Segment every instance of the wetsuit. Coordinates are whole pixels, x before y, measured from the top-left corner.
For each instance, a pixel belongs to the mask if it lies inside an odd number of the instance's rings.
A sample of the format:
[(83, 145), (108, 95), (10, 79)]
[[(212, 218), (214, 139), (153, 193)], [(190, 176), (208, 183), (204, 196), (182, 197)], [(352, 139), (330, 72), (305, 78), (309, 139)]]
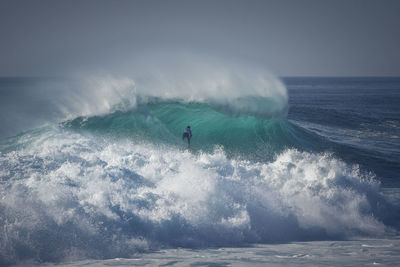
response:
[(182, 138), (183, 139), (187, 138), (188, 140), (188, 144), (190, 147), (190, 140), (192, 136), (192, 133), (190, 128), (188, 127), (187, 127), (184, 132)]

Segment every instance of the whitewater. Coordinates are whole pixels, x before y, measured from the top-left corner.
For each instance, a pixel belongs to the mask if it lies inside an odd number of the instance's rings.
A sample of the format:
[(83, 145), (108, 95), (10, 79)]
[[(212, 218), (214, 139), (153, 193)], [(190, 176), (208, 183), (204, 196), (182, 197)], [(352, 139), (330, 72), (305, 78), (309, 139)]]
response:
[[(146, 73), (133, 79), (110, 76), (93, 76), (81, 79), (25, 78), (0, 78), (2, 125), (0, 151), (0, 265), (16, 264), (111, 265), (230, 266), (262, 266), (266, 264), (313, 265), (395, 264), (399, 262), (399, 210), (400, 114), (398, 106), (400, 83), (399, 79), (310, 79), (304, 78), (280, 80), (259, 70), (212, 68), (201, 66), (201, 71), (161, 72)], [(192, 127), (195, 151), (187, 150), (181, 136), (187, 124)]]

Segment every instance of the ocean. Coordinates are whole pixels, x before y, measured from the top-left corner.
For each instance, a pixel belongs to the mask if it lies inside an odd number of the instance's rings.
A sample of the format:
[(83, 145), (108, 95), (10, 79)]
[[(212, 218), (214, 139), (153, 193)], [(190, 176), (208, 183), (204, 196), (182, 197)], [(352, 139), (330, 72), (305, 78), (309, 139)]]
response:
[[(205, 81), (144, 77), (136, 79), (108, 77), (92, 77), (83, 79), (3, 77), (0, 83), (0, 265), (93, 266), (224, 266), (307, 265), (351, 266), (372, 265), (392, 266), (400, 263), (400, 78), (356, 77), (352, 78), (296, 77), (279, 79), (258, 74), (225, 74), (221, 77), (216, 75)], [(181, 134), (189, 124), (193, 133), (190, 150)]]

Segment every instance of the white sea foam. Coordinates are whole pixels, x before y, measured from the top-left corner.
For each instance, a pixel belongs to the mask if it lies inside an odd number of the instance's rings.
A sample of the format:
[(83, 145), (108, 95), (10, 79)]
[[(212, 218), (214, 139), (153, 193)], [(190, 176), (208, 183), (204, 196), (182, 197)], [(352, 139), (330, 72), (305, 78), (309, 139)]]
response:
[[(1, 257), (11, 260), (25, 255), (46, 260), (47, 247), (54, 257), (67, 257), (71, 251), (80, 251), (82, 257), (99, 253), (105, 256), (129, 255), (135, 251), (159, 244), (166, 246), (192, 246), (232, 244), (255, 242), (270, 242), (334, 238), (350, 238), (356, 236), (383, 236), (387, 230), (384, 224), (374, 215), (376, 203), (380, 197), (378, 191), (379, 185), (370, 174), (362, 174), (356, 166), (348, 165), (329, 154), (314, 154), (290, 149), (277, 156), (274, 161), (266, 163), (227, 158), (222, 148), (217, 148), (211, 153), (193, 153), (169, 147), (123, 141), (109, 141), (98, 138), (51, 129), (40, 138), (32, 137), (30, 146), (0, 155), (0, 167), (1, 171), (0, 203), (1, 217), (0, 239)], [(64, 240), (61, 244), (57, 239)]]

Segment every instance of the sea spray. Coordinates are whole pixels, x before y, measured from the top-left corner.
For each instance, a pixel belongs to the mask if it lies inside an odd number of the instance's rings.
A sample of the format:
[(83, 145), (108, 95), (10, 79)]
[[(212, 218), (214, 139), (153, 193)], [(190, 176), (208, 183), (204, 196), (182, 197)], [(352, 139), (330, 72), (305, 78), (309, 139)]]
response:
[[(156, 61), (151, 64), (139, 61), (135, 63), (131, 73), (125, 76), (102, 73), (80, 74), (63, 78), (1, 78), (0, 83), (6, 85), (1, 92), (6, 100), (0, 107), (0, 111), (6, 124), (0, 130), (0, 138), (11, 136), (23, 131), (51, 123), (57, 123), (73, 119), (80, 116), (92, 116), (109, 114), (110, 112), (131, 110), (136, 108), (138, 104), (145, 104), (158, 101), (178, 101), (182, 103), (201, 103), (214, 106), (212, 107), (231, 116), (239, 116), (243, 114), (250, 114), (261, 118), (286, 117), (288, 109), (287, 103), (288, 99), (286, 88), (281, 81), (262, 68), (254, 66), (227, 64), (192, 56), (188, 60), (178, 63), (176, 59), (169, 58), (167, 62)], [(18, 88), (18, 94), (13, 92)]]

